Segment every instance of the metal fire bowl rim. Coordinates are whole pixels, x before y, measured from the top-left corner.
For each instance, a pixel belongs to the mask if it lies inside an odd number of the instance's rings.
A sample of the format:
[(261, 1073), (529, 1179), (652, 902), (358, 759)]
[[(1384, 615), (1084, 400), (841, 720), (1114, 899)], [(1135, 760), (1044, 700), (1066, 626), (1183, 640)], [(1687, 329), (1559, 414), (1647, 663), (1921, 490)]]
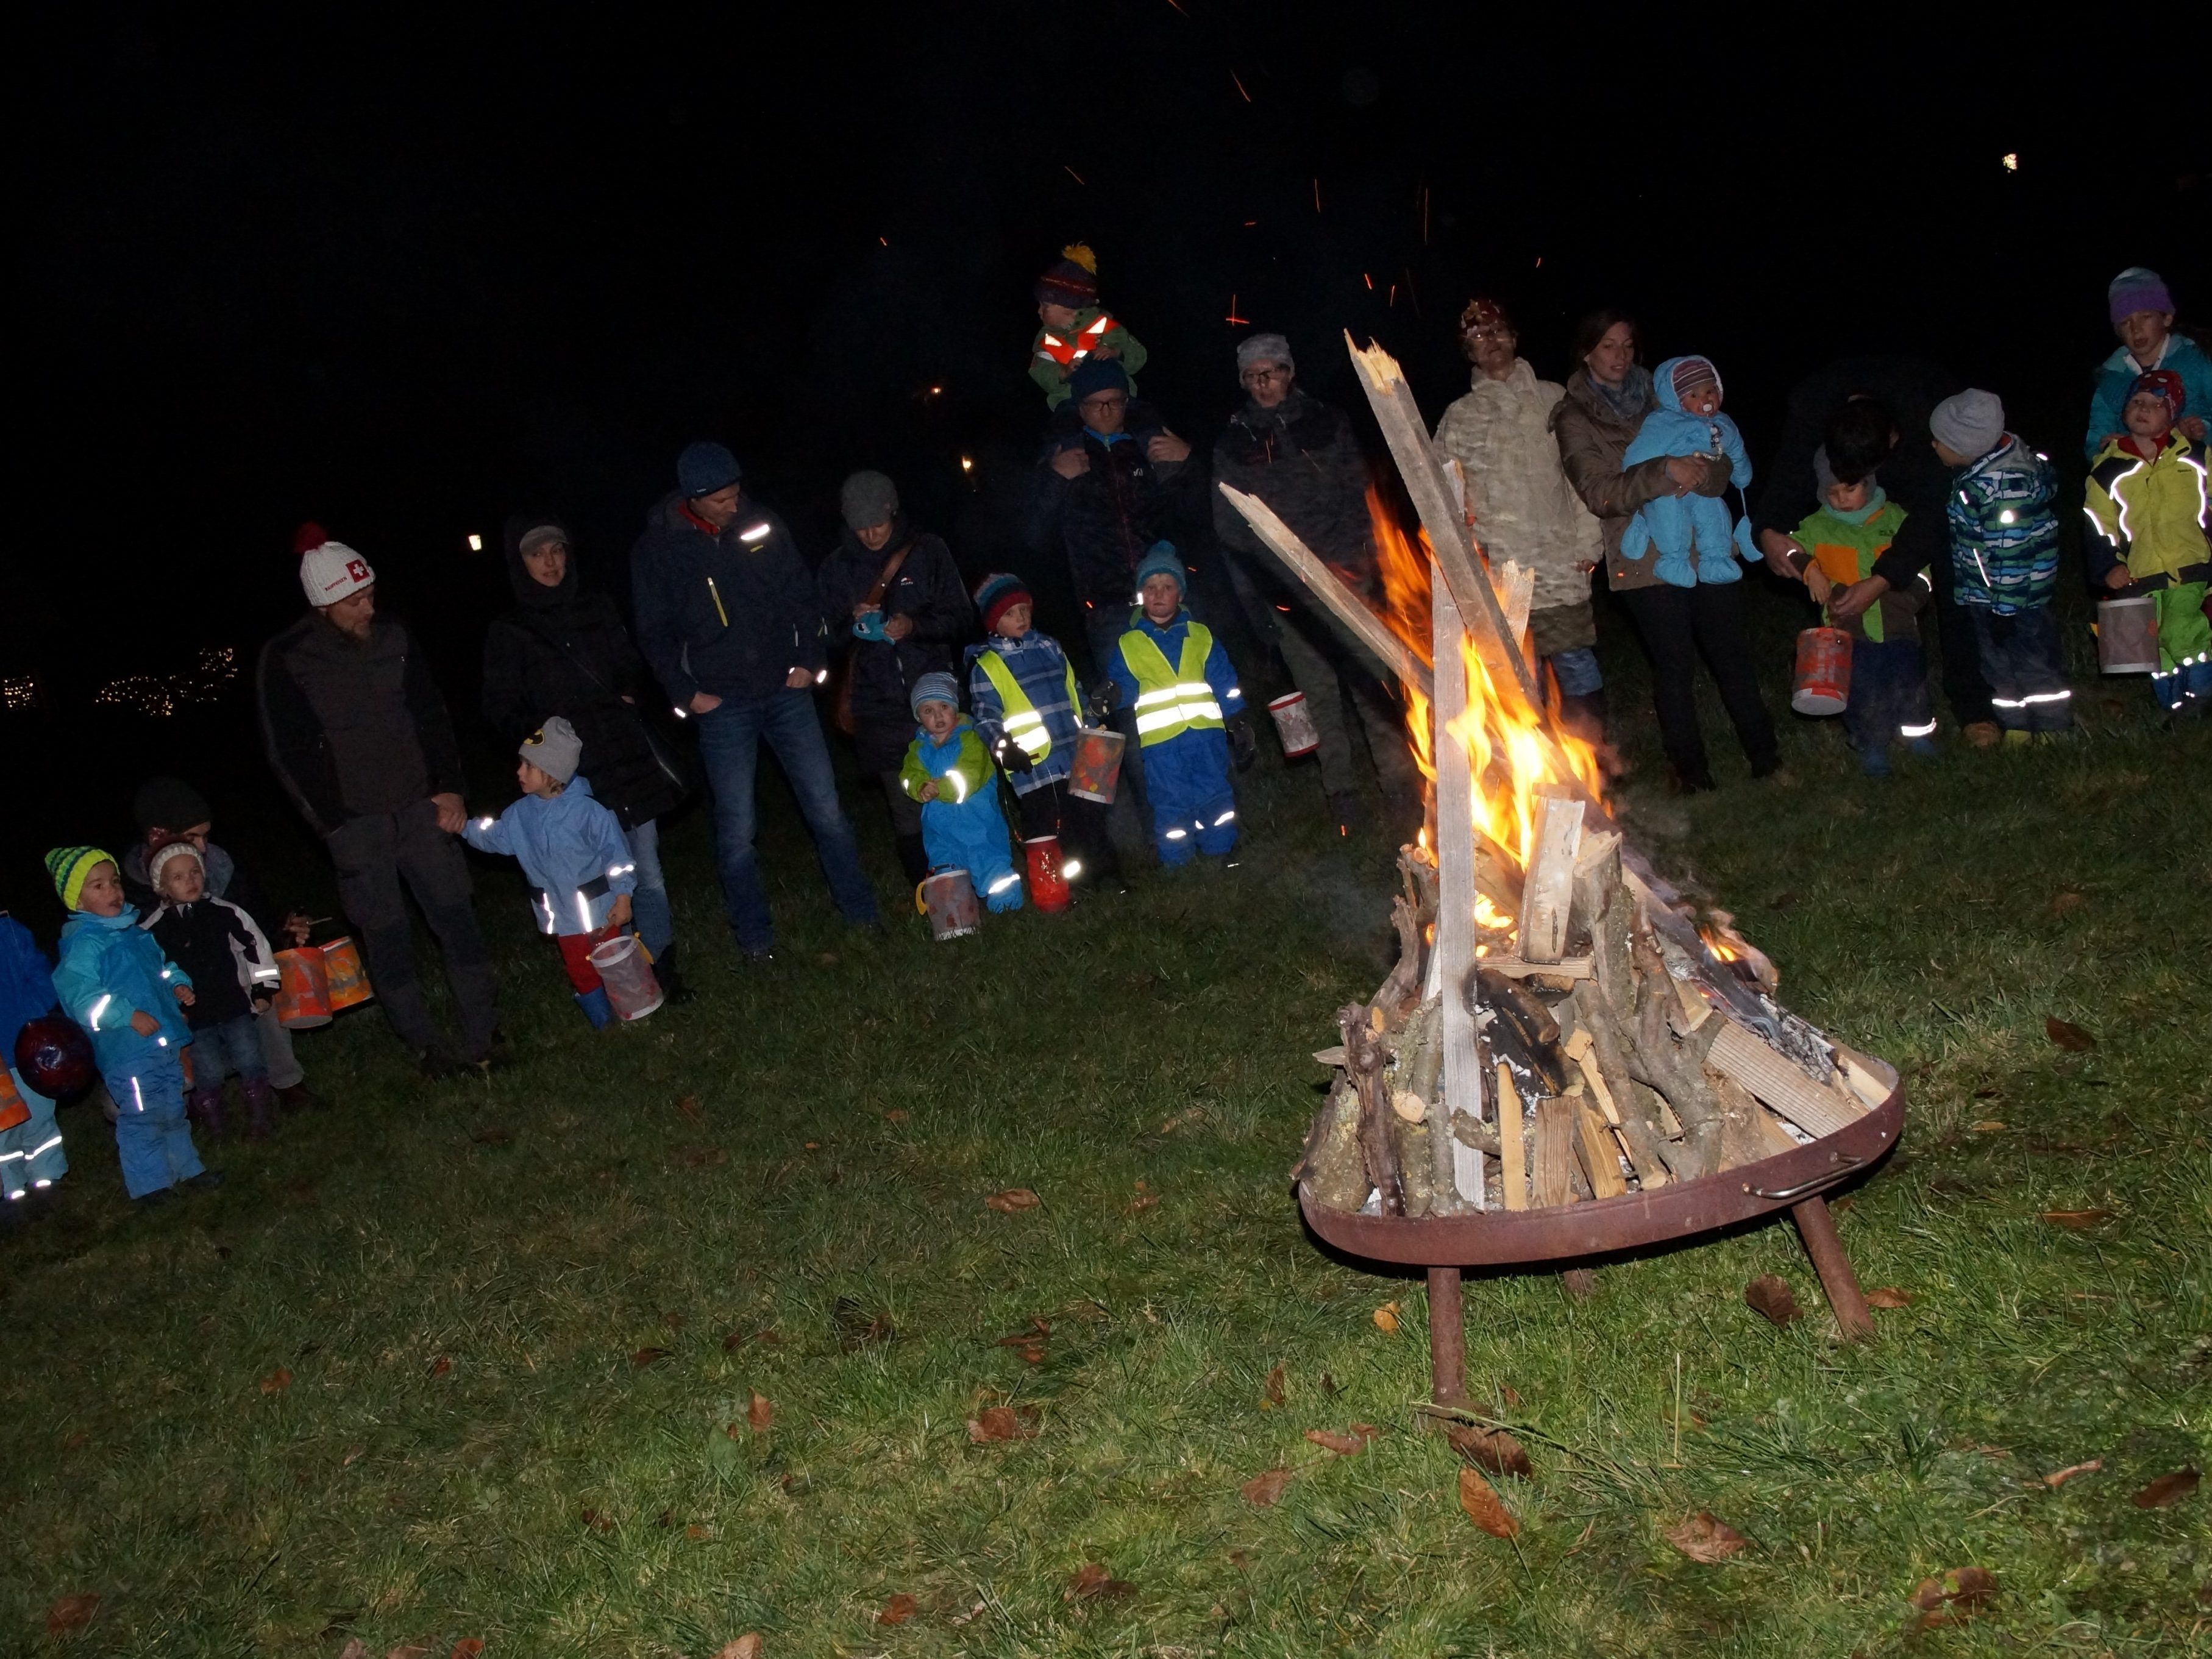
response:
[(1681, 1241), (1790, 1208), (1869, 1169), (1896, 1146), (1904, 1122), (1905, 1091), (1901, 1081), (1881, 1104), (1844, 1128), (1800, 1147), (1695, 1181), (1606, 1199), (1524, 1211), (1488, 1210), (1460, 1215), (1407, 1218), (1351, 1213), (1321, 1206), (1300, 1181), (1297, 1197), (1307, 1223), (1322, 1240), (1354, 1257), (1400, 1266), (1470, 1267), (1564, 1261)]

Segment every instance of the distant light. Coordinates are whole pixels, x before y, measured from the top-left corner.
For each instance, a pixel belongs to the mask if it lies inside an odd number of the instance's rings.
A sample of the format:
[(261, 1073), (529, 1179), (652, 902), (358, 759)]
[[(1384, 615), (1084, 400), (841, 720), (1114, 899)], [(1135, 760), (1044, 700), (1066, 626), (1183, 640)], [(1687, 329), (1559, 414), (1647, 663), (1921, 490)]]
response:
[(468, 548), (472, 551), (481, 551), (483, 546), (482, 535), (471, 532), (467, 538)]
[(960, 466), (963, 473), (972, 472), (974, 466), (973, 458), (964, 455), (960, 458)]
[(929, 388), (929, 396), (938, 396), (942, 394), (943, 389), (941, 386), (933, 386)]
[(2019, 158), (2017, 153), (2006, 153), (2001, 159), (2003, 168), (2008, 172), (2017, 172), (2019, 168)]

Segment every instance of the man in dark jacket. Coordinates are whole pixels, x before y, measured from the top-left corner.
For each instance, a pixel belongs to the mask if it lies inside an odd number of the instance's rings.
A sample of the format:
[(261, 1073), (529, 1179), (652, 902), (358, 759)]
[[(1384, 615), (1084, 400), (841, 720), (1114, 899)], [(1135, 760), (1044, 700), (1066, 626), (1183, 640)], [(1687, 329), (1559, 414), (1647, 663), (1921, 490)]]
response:
[[(1289, 342), (1280, 334), (1255, 334), (1241, 342), (1237, 353), (1239, 378), (1249, 397), (1213, 448), (1214, 481), (1261, 498), (1347, 586), (1365, 596), (1376, 581), (1365, 460), (1346, 416), (1297, 390)], [(1277, 647), (1316, 726), (1319, 774), (1334, 822), (1347, 830), (1358, 817), (1358, 779), (1344, 706), (1348, 698), (1363, 721), (1378, 779), (1396, 804), (1418, 800), (1419, 789), (1389, 674), (1251, 530), (1240, 514), (1216, 489), (1212, 516), (1233, 586), (1257, 637)]]
[(817, 586), (780, 518), (744, 496), (738, 465), (725, 447), (702, 441), (687, 447), (678, 459), (678, 489), (655, 506), (633, 555), (634, 600), (641, 649), (678, 712), (696, 721), (715, 809), (718, 857), (728, 918), (740, 949), (751, 960), (772, 957), (774, 925), (757, 860), (755, 787), (759, 745), (764, 739), (781, 762), (813, 836), (834, 897), (848, 923), (880, 926), (877, 901), (860, 866), (853, 828), (842, 811), (811, 690), (826, 678), (826, 635)]
[(1972, 615), (1954, 596), (1947, 514), (1951, 474), (1933, 451), (1928, 421), (1936, 404), (1963, 388), (1956, 378), (1935, 362), (1899, 356), (1839, 359), (1799, 383), (1790, 393), (1784, 433), (1753, 519), (1761, 551), (1775, 573), (1796, 581), (1795, 527), (1821, 505), (1815, 482), (1814, 453), (1830, 440), (1831, 425), (1854, 403), (1872, 401), (1888, 416), (1889, 446), (1879, 460), (1879, 483), (1907, 515), (1892, 546), (1875, 562), (1874, 575), (1837, 593), (1830, 607), (1840, 620), (1858, 615), (1893, 588), (1900, 591), (1924, 573), (1934, 590), (1945, 695), (1970, 742), (1987, 747), (2001, 738), (1982, 673)]
[(939, 537), (913, 530), (901, 510), (896, 484), (884, 473), (861, 471), (848, 477), (840, 492), (847, 532), (818, 574), (831, 647), (848, 647), (840, 703), (840, 725), (852, 735), (861, 766), (878, 778), (889, 804), (901, 864), (909, 883), (919, 884), (928, 872), (920, 808), (901, 783), (901, 769), (916, 725), (908, 698), (912, 685), (925, 672), (953, 672), (956, 648), (975, 633), (973, 609), (952, 554)]
[(484, 1067), (499, 1059), (497, 977), (472, 909), (471, 878), (455, 836), (465, 821), (461, 761), (447, 710), (409, 632), (397, 621), (375, 617), (374, 571), (356, 551), (305, 532), (300, 576), (313, 611), (263, 647), (257, 680), (261, 720), (269, 760), (289, 796), (331, 853), (343, 908), (359, 933), (378, 998), (393, 1028), (431, 1076), (450, 1070), (453, 1063), (427, 1007), (417, 976), (402, 884), (415, 896), (441, 947), (461, 1025), (461, 1059)]

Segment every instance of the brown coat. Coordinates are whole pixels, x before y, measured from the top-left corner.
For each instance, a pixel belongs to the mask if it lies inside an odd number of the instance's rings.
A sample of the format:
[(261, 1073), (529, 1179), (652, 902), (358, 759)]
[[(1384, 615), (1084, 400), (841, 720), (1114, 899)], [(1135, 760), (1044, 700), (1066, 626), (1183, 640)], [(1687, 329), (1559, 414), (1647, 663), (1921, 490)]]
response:
[[(1621, 557), (1620, 543), (1628, 521), (1646, 503), (1674, 491), (1666, 457), (1654, 458), (1624, 473), (1621, 460), (1640, 422), (1621, 421), (1590, 384), (1587, 370), (1578, 368), (1566, 383), (1565, 394), (1551, 410), (1550, 425), (1567, 479), (1584, 505), (1601, 522), (1607, 586), (1615, 591), (1654, 586), (1658, 580), (1651, 568), (1656, 561), (1632, 562)], [(1728, 487), (1729, 468), (1708, 465), (1698, 493), (1719, 496)]]

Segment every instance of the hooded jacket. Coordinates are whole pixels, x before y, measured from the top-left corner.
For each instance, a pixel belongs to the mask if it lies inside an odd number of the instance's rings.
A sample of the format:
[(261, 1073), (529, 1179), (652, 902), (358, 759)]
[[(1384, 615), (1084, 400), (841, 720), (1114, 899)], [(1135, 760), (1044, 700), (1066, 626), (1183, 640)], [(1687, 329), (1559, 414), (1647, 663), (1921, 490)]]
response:
[[(915, 532), (901, 513), (881, 552), (866, 549), (849, 527), (821, 569), (818, 580), (831, 648), (846, 648), (857, 747), (864, 767), (878, 773), (896, 769), (902, 762), (914, 724), (908, 696), (914, 681), (926, 672), (953, 671), (957, 647), (975, 632), (973, 607), (950, 548), (936, 535)], [(908, 617), (913, 626), (904, 639), (896, 642), (855, 637), (852, 611), (866, 599), (887, 562), (902, 545), (909, 550), (880, 599), (883, 617)]]
[(685, 710), (697, 692), (752, 702), (767, 701), (787, 689), (787, 676), (794, 667), (818, 676), (826, 667), (826, 635), (817, 586), (782, 520), (747, 495), (729, 526), (717, 532), (690, 513), (681, 492), (671, 492), (653, 509), (632, 556), (634, 609), (641, 652), (676, 708)]
[(240, 906), (208, 896), (188, 904), (166, 900), (139, 925), (152, 935), (167, 957), (185, 971), (196, 990), (196, 1000), (185, 1012), (186, 1024), (195, 1033), (255, 1012), (252, 995), (274, 996), (282, 978), (265, 935)]
[(2155, 459), (2147, 461), (2116, 440), (2099, 450), (2087, 482), (2084, 507), (2095, 533), (2084, 538), (2083, 552), (2090, 579), (2100, 585), (2116, 563), (2124, 562), (2134, 583), (2156, 587), (2205, 581), (2212, 573), (2207, 532), (2208, 489), (2206, 465), (2183, 434), (2171, 431)]
[(27, 927), (3, 911), (0, 911), (0, 1065), (13, 1066), (16, 1037), (26, 1023), (49, 1014), (58, 1003), (51, 964)]
[(2109, 439), (2125, 431), (2123, 413), (2130, 389), (2147, 367), (2172, 370), (2182, 378), (2185, 397), (2183, 415), (2212, 419), (2212, 359), (2192, 337), (2170, 331), (2157, 363), (2140, 365), (2124, 344), (2114, 351), (2099, 368), (2084, 443), (2084, 456), (2094, 463)]
[(976, 894), (994, 913), (1019, 908), (1022, 900), (1020, 881), (1012, 864), (1008, 832), (995, 787), (996, 769), (971, 721), (963, 714), (942, 742), (921, 727), (915, 727), (901, 773), (901, 786), (909, 798), (918, 798), (923, 787), (934, 780), (939, 793), (921, 806), (926, 855), (933, 869), (965, 868)]
[[(190, 1027), (173, 992), (179, 986), (191, 988), (191, 975), (166, 958), (159, 943), (139, 926), (136, 915), (127, 908), (112, 918), (76, 911), (63, 929), (53, 982), (62, 1010), (89, 1034), (102, 1075), (113, 1079), (152, 1066), (175, 1066), (180, 1050), (192, 1040)], [(132, 1028), (131, 1015), (141, 1011), (155, 1019), (159, 1028), (153, 1037), (142, 1036)]]
[(568, 720), (583, 744), (580, 770), (591, 778), (595, 796), (629, 829), (674, 810), (684, 796), (656, 762), (642, 722), (659, 693), (612, 599), (600, 592), (581, 590), (578, 555), (572, 538), (563, 580), (548, 588), (531, 575), (522, 559), (520, 539), (532, 528), (561, 522), (548, 515), (520, 514), (508, 519), (505, 534), (507, 574), (518, 606), (495, 618), (486, 630), (481, 711), (505, 743), (517, 744), (555, 715)]
[[(1624, 531), (1620, 550), (1624, 558), (1640, 560), (1655, 551), (1654, 574), (1677, 588), (1740, 580), (1736, 556), (1755, 562), (1747, 518), (1738, 536), (1731, 534), (1731, 515), (1724, 498), (1672, 495), (1656, 497), (1638, 510)], [(1748, 487), (1753, 469), (1739, 429), (1727, 414), (1698, 415), (1684, 410), (1674, 383), (1676, 372), (1686, 365), (1710, 361), (1687, 355), (1664, 361), (1653, 374), (1657, 407), (1647, 414), (1623, 457), (1624, 467), (1659, 458), (1723, 454), (1731, 462), (1730, 481), (1739, 490)]]
[[(1622, 535), (1632, 517), (1646, 503), (1673, 492), (1674, 486), (1662, 457), (1625, 469), (1621, 459), (1652, 399), (1650, 375), (1639, 366), (1632, 365), (1620, 407), (1594, 384), (1585, 369), (1577, 368), (1567, 380), (1565, 397), (1552, 408), (1549, 422), (1568, 483), (1587, 509), (1598, 520), (1603, 543), (1607, 586), (1616, 592), (1657, 585), (1648, 560), (1640, 564), (1623, 558), (1619, 549)], [(1707, 468), (1709, 478), (1717, 478), (1718, 467)]]
[(1954, 594), (1961, 605), (1985, 607), (2002, 617), (2039, 608), (2050, 603), (2058, 564), (2059, 533), (2055, 506), (2058, 479), (2049, 460), (2008, 432), (1996, 447), (1958, 472), (1948, 504)]
[[(1270, 410), (1249, 399), (1231, 420), (1212, 450), (1212, 480), (1261, 498), (1324, 562), (1358, 573), (1364, 582), (1373, 566), (1372, 533), (1366, 499), (1369, 478), (1365, 459), (1346, 416), (1337, 408), (1309, 397), (1294, 386), (1280, 404)], [(1218, 489), (1211, 491), (1213, 526), (1220, 544), (1296, 591), (1304, 589)]]
[[(1066, 557), (1079, 599), (1090, 611), (1119, 612), (1133, 601), (1135, 568), (1155, 542), (1175, 538), (1192, 484), (1202, 482), (1204, 471), (1191, 461), (1154, 463), (1146, 456), (1146, 442), (1161, 428), (1149, 424), (1103, 439), (1083, 426), (1049, 439), (1032, 476), (1025, 514), (1026, 544), (1041, 555)], [(1064, 477), (1050, 465), (1054, 456), (1068, 448), (1081, 448), (1090, 459), (1089, 470), (1072, 479)]]
[(615, 815), (595, 799), (589, 781), (580, 774), (551, 798), (522, 795), (496, 818), (479, 816), (465, 825), (464, 838), (477, 850), (516, 856), (534, 890), (533, 903), (542, 931), (563, 936), (593, 933), (600, 927), (613, 896), (635, 891), (635, 863)]
[(1534, 572), (1534, 608), (1547, 609), (1588, 603), (1590, 589), (1588, 568), (1603, 559), (1606, 540), (1598, 521), (1570, 485), (1551, 428), (1552, 415), (1565, 393), (1561, 385), (1539, 380), (1527, 361), (1516, 359), (1506, 380), (1495, 381), (1478, 368), (1472, 372), (1471, 390), (1448, 407), (1437, 427), (1433, 443), (1439, 459), (1458, 461), (1465, 478), (1475, 535), (1494, 566), (1510, 560)]

